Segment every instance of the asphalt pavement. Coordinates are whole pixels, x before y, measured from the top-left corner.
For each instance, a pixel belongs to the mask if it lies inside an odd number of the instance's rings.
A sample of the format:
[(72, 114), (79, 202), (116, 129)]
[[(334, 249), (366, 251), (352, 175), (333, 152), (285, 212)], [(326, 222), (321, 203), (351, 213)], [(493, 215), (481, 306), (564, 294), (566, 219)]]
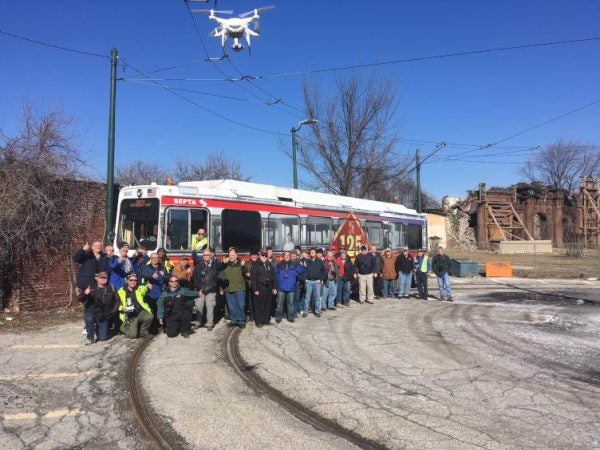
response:
[[(583, 280), (453, 279), (455, 303), (409, 299), (380, 299), (374, 305), (354, 303), (348, 308), (257, 329), (251, 323), (239, 335), (239, 350), (249, 372), (263, 380), (285, 397), (304, 405), (316, 416), (331, 420), (388, 448), (600, 448), (600, 304), (600, 282)], [(2, 333), (0, 345), (0, 420), (0, 448), (146, 448), (144, 437), (137, 431), (126, 400), (123, 371), (136, 342), (117, 337), (108, 342), (85, 347), (79, 321), (28, 333)], [(188, 339), (157, 336), (143, 355), (139, 375), (150, 409), (165, 433), (184, 448), (351, 448), (354, 444), (304, 423), (272, 400), (250, 388), (228, 363), (223, 351), (227, 328), (221, 321), (212, 333), (202, 328)]]

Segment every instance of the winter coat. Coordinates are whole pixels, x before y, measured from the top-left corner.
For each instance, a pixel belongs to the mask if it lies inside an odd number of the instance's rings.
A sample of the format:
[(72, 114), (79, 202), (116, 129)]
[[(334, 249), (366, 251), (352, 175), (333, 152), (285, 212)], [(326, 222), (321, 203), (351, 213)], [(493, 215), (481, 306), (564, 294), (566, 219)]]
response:
[(305, 260), (305, 268), (306, 266), (305, 279), (308, 280), (318, 280), (325, 281), (327, 278), (327, 274), (324, 263), (320, 258), (310, 259), (310, 258)]
[(262, 290), (273, 290), (275, 287), (275, 274), (273, 266), (270, 262), (267, 261), (263, 263), (263, 261), (253, 264), (251, 271), (251, 288), (252, 292)]
[(336, 283), (340, 276), (339, 274), (340, 270), (338, 265), (335, 259), (329, 261), (326, 259), (324, 259), (323, 262), (325, 266), (326, 274), (327, 274), (325, 282), (326, 286), (330, 282)]
[(216, 293), (219, 285), (219, 274), (221, 263), (217, 258), (212, 258), (207, 264), (203, 261), (195, 264), (192, 276), (192, 282), (193, 288), (197, 291), (202, 291), (203, 294)]
[[(154, 300), (158, 300), (160, 296), (161, 292), (164, 288), (168, 281), (169, 275), (168, 271), (165, 269), (163, 265), (159, 265), (156, 269), (151, 265), (146, 265), (142, 270), (142, 276), (145, 281), (151, 283), (152, 289), (147, 293), (148, 297)], [(153, 277), (154, 273), (158, 274), (156, 278)], [(163, 275), (159, 274), (162, 270)]]
[(384, 262), (382, 257), (380, 253), (376, 252), (375, 254), (371, 253), (373, 256), (375, 260), (375, 268), (374, 272), (378, 274), (382, 273), (383, 269), (383, 266)]
[(405, 274), (410, 274), (413, 270), (413, 264), (414, 264), (412, 256), (409, 255), (405, 257), (403, 253), (396, 259), (395, 268), (397, 272), (401, 272)]
[(142, 257), (144, 258), (139, 259), (136, 257), (132, 258), (133, 271), (135, 272), (138, 277), (139, 280), (141, 280), (143, 276), (142, 273), (142, 269), (146, 267), (149, 261), (149, 257), (147, 256)]
[(81, 264), (76, 279), (76, 286), (81, 289), (84, 289), (93, 285), (95, 281), (94, 278), (97, 273), (104, 271), (108, 273), (110, 272), (108, 257), (102, 252), (97, 259), (93, 252), (80, 249), (74, 255), (73, 260), (77, 263)]
[(288, 262), (282, 261), (275, 266), (275, 285), (276, 289), (285, 292), (293, 292), (295, 291), (298, 278), (305, 272), (305, 268), (300, 264), (296, 262)]
[(342, 260), (340, 256), (336, 260), (340, 269), (340, 276), (343, 282), (351, 281), (356, 271), (356, 269), (350, 258), (347, 257), (345, 260)]
[(222, 266), (221, 277), (223, 287), (225, 292), (229, 292), (246, 291), (246, 284), (244, 276), (244, 267), (238, 258), (235, 262), (229, 261)]
[(192, 274), (188, 269), (192, 269), (190, 267), (183, 269), (179, 263), (176, 263), (170, 275), (177, 277), (179, 281), (180, 286), (183, 287), (189, 288), (191, 284), (191, 280)]
[(167, 318), (180, 312), (186, 312), (193, 313), (194, 301), (197, 295), (197, 292), (184, 287), (180, 287), (174, 291), (168, 289), (162, 292), (157, 303), (157, 318), (160, 319)]
[(104, 287), (100, 287), (95, 283), (91, 288), (91, 292), (87, 295), (83, 293), (80, 295), (79, 299), (83, 304), (85, 310), (92, 310), (96, 318), (100, 321), (108, 320), (116, 311), (118, 306), (118, 299), (115, 288), (109, 284)]
[(451, 260), (449, 256), (444, 254), (445, 255), (437, 255), (437, 254), (433, 257), (432, 264), (432, 270), (438, 277), (444, 273), (450, 274), (451, 268)]
[(109, 262), (110, 272), (109, 283), (117, 290), (124, 286), (126, 277), (129, 273), (134, 272), (134, 268), (133, 263), (129, 258), (122, 258), (116, 255), (110, 258)]
[(354, 264), (359, 275), (364, 275), (376, 273), (376, 264), (375, 257), (370, 253), (365, 254), (360, 253), (356, 257)]
[(393, 280), (397, 278), (397, 272), (395, 269), (396, 257), (392, 255), (388, 256), (382, 256), (383, 261), (382, 278), (386, 280)]

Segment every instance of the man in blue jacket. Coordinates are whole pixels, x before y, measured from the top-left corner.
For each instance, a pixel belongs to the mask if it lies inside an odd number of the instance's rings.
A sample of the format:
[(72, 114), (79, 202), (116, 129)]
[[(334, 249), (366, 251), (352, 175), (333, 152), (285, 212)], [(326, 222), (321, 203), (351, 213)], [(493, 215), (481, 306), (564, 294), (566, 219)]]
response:
[(304, 267), (297, 263), (291, 261), (291, 254), (288, 250), (283, 253), (283, 260), (275, 266), (275, 278), (277, 293), (276, 322), (279, 323), (282, 321), (284, 302), (286, 305), (287, 319), (290, 323), (295, 321), (294, 298), (297, 283), (297, 279), (303, 275), (305, 271)]
[(128, 257), (129, 245), (123, 242), (119, 247), (119, 255), (115, 255), (110, 258), (109, 266), (111, 270), (109, 282), (117, 291), (126, 284), (126, 278), (128, 274), (134, 272), (133, 264), (130, 258)]
[(159, 255), (155, 252), (150, 258), (149, 264), (142, 268), (142, 276), (146, 282), (151, 283), (152, 287), (146, 295), (146, 300), (152, 309), (156, 316), (156, 310), (157, 302), (164, 288), (164, 286), (167, 282), (169, 275), (168, 271), (165, 268), (160, 262)]

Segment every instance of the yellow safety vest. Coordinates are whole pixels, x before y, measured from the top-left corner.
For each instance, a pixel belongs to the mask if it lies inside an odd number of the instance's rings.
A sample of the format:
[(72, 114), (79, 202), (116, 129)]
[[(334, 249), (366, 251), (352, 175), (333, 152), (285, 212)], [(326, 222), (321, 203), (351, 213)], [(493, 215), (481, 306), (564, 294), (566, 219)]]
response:
[[(138, 286), (135, 292), (137, 302), (139, 303), (141, 307), (149, 313), (152, 314), (152, 310), (150, 306), (145, 302), (145, 295), (147, 294), (148, 290), (147, 286), (143, 285), (144, 286)], [(125, 309), (127, 305), (127, 298), (126, 289), (123, 287), (118, 290), (117, 293), (120, 299), (120, 304), (118, 309), (121, 322), (124, 322), (126, 318)]]
[(198, 242), (198, 238), (197, 234), (193, 234), (195, 235), (192, 235), (192, 250), (199, 251), (203, 250), (208, 247), (208, 238), (205, 236), (201, 239)]
[(428, 256), (424, 254), (420, 269), (421, 272), (427, 272), (428, 270)]

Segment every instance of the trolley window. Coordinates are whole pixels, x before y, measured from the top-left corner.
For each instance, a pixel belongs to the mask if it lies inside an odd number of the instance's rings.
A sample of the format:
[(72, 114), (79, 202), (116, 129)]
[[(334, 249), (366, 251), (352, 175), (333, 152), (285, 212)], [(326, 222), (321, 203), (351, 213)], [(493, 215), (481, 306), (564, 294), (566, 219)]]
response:
[(231, 247), (236, 247), (239, 252), (248, 252), (252, 250), (258, 250), (261, 245), (261, 218), (260, 213), (253, 211), (244, 211), (228, 209), (222, 210), (222, 247), (224, 251)]
[(334, 231), (333, 228), (333, 221), (331, 218), (319, 217), (308, 217), (302, 227), (302, 242), (308, 245), (315, 245), (328, 246), (332, 239)]
[(217, 216), (212, 216), (211, 221), (210, 242), (212, 242), (212, 246), (215, 248), (215, 252), (219, 253), (223, 252), (221, 230), (221, 218)]
[(143, 246), (148, 250), (154, 250), (157, 248), (158, 230), (159, 208), (159, 199), (155, 198), (149, 199), (125, 199), (121, 202), (119, 222), (117, 238), (117, 242), (126, 242), (132, 247)]
[(193, 237), (200, 228), (206, 229), (207, 220), (208, 214), (206, 210), (199, 209), (179, 208), (169, 208), (167, 211), (167, 224), (166, 241), (165, 245), (167, 249), (172, 251), (191, 250)]
[(366, 230), (368, 239), (370, 243), (377, 246), (381, 246), (383, 241), (383, 224), (380, 222), (366, 221)]
[(406, 233), (405, 225), (400, 223), (390, 223), (388, 226), (387, 238), (389, 242), (387, 246), (393, 249), (398, 249), (402, 247), (406, 241), (405, 233)]
[(422, 247), (422, 226), (418, 224), (409, 224), (406, 226), (407, 232), (406, 231), (407, 239), (407, 246), (411, 249), (417, 249)]
[(294, 250), (295, 245), (300, 245), (300, 218), (294, 215), (280, 214), (269, 214), (268, 219), (263, 237), (263, 242), (267, 245), (271, 246), (275, 251), (286, 250)]

